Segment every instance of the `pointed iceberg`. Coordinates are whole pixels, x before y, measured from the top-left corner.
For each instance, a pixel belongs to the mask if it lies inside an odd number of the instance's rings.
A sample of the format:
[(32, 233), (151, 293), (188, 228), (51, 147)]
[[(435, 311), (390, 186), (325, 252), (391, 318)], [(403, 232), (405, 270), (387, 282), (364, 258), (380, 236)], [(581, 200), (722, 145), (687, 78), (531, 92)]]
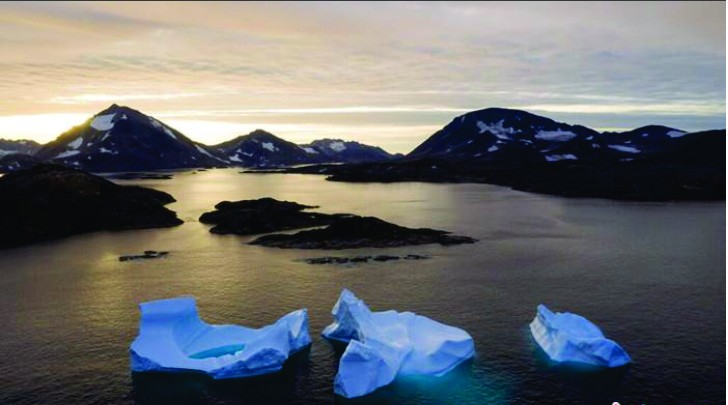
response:
[(246, 377), (279, 371), (289, 356), (311, 344), (308, 328), (308, 318), (306, 309), (297, 310), (286, 315), (273, 324), (257, 329), (234, 325), (209, 325), (199, 318), (194, 298), (182, 297), (148, 302), (140, 304), (141, 317), (139, 334), (130, 347), (131, 367), (133, 372), (204, 372), (216, 379)]
[(530, 325), (531, 333), (538, 344), (549, 357), (553, 361), (561, 363), (578, 363), (606, 367), (618, 367), (630, 363), (631, 359), (624, 349), (615, 342), (606, 338), (600, 329), (584, 317), (570, 313), (554, 313), (541, 303), (537, 308), (537, 314)]
[(371, 312), (365, 303), (348, 290), (344, 289), (332, 311), (334, 322), (323, 330), (323, 337), (349, 343), (340, 360), (334, 388), (336, 394), (349, 398), (365, 395), (392, 382), (397, 376), (416, 374), (439, 376), (448, 372), (465, 360), (474, 356), (474, 344), (470, 335), (462, 330), (410, 312), (400, 312), (393, 311)]

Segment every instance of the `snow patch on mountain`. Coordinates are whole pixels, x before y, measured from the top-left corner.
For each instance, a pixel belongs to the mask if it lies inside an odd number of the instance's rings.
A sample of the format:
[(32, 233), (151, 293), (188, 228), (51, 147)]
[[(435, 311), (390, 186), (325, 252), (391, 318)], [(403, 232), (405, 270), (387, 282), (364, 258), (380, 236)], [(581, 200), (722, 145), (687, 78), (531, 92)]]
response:
[(91, 121), (90, 126), (95, 129), (99, 131), (107, 131), (112, 129), (114, 125), (112, 121), (116, 113), (110, 114), (97, 116)]
[(118, 154), (118, 152), (102, 147), (99, 149), (100, 153), (102, 153), (116, 155)]
[(683, 136), (687, 134), (686, 132), (678, 130), (673, 130), (668, 132), (667, 131), (667, 135), (672, 138), (678, 138)]
[(495, 145), (492, 146), (487, 149), (488, 152), (494, 152), (500, 149), (499, 148), (499, 147)]
[(79, 150), (67, 150), (55, 156), (56, 159), (65, 158), (77, 155), (81, 153)]
[(302, 148), (306, 153), (313, 154), (318, 154), (319, 152), (312, 148), (308, 147), (302, 147)]
[(495, 136), (500, 139), (510, 140), (512, 135), (514, 135), (520, 132), (520, 130), (508, 127), (503, 126), (505, 120), (501, 120), (496, 123), (487, 124), (481, 121), (477, 121), (476, 124), (479, 130), (479, 134), (484, 134), (485, 132), (489, 132)]
[(572, 154), (562, 154), (560, 155), (546, 155), (545, 158), (548, 162), (552, 162), (564, 160), (578, 160), (578, 157)]
[(152, 125), (156, 128), (161, 129), (168, 135), (172, 138), (176, 140), (177, 138), (173, 132), (168, 128), (164, 125), (155, 119), (150, 117), (149, 119)]
[(271, 152), (275, 152), (279, 150), (277, 147), (276, 148), (272, 142), (264, 142), (260, 145), (265, 149), (268, 150)]
[(341, 152), (347, 149), (344, 143), (342, 142), (331, 142), (328, 146), (330, 149), (336, 152)]
[(198, 145), (195, 145), (195, 148), (201, 153), (207, 156), (215, 158), (214, 157), (213, 155), (212, 155), (206, 150)]
[(78, 137), (78, 138), (68, 144), (67, 147), (71, 149), (78, 149), (83, 143), (83, 139), (82, 137)]
[(623, 152), (628, 153), (641, 153), (641, 150), (637, 149), (638, 148), (622, 145), (608, 145), (609, 148)]
[(554, 131), (550, 131), (540, 130), (535, 136), (535, 138), (548, 141), (558, 141), (562, 142), (570, 140), (576, 137), (577, 135), (570, 131), (566, 131), (558, 129)]

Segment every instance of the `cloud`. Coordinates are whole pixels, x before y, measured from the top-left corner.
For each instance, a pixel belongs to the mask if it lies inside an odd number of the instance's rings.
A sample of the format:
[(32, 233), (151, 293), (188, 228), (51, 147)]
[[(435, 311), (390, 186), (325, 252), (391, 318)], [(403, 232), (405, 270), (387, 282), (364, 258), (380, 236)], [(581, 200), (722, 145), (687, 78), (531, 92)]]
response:
[(576, 114), (601, 127), (621, 126), (620, 117), (632, 121), (636, 115), (682, 123), (684, 128), (712, 126), (725, 112), (725, 3), (474, 3), (241, 3), (93, 2), (85, 3), (0, 3), (0, 49), (5, 57), (0, 62), (1, 115), (68, 113), (90, 115), (116, 101), (147, 112), (220, 123), (247, 125), (253, 121), (343, 128), (349, 119), (352, 133), (368, 119), (404, 127), (443, 125), (460, 112), (494, 106), (528, 108), (552, 114)]
[(143, 94), (138, 94), (121, 93), (117, 94), (83, 94), (53, 97), (50, 101), (51, 103), (66, 104), (82, 104), (92, 102), (105, 102), (118, 103), (131, 101), (148, 100), (170, 100), (182, 98), (199, 97), (206, 96), (206, 93), (191, 93)]

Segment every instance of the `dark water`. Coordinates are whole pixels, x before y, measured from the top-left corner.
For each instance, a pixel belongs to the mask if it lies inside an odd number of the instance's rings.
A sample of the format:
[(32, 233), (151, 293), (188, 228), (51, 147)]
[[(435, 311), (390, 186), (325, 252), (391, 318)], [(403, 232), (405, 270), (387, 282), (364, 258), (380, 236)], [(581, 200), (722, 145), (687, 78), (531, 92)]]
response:
[[(234, 169), (178, 174), (173, 180), (139, 182), (171, 193), (180, 201), (170, 206), (188, 222), (174, 229), (89, 234), (26, 248), (0, 251), (0, 404), (143, 403), (317, 403), (348, 402), (333, 396), (333, 380), (341, 350), (318, 337), (331, 318), (329, 312), (342, 287), (350, 288), (374, 309), (410, 310), (467, 330), (476, 342), (477, 357), (443, 377), (403, 377), (390, 386), (352, 403), (573, 404), (699, 404), (725, 403), (725, 282), (725, 203), (624, 203), (601, 200), (575, 200), (529, 194), (489, 185), (379, 184), (364, 185), (326, 182), (318, 176), (238, 174)], [(185, 294), (195, 295), (205, 321), (262, 326), (295, 309), (307, 306), (314, 343), (309, 351), (293, 358), (281, 374), (248, 380), (216, 382), (190, 375), (130, 375), (127, 349), (137, 332), (138, 302)], [(196, 219), (220, 200), (255, 198), (264, 196), (321, 205), (323, 211), (369, 214), (404, 225), (442, 228), (481, 239), (479, 244), (444, 248), (437, 246), (358, 251), (354, 254), (426, 254), (434, 257), (426, 261), (359, 264), (350, 267), (308, 265), (296, 259), (325, 255), (331, 252), (280, 250), (245, 245), (246, 237), (212, 235)], [(577, 312), (591, 319), (628, 351), (635, 361), (629, 368), (610, 372), (580, 373), (549, 366), (529, 336), (527, 326), (541, 301), (555, 310)], [(150, 249), (172, 251), (166, 259), (120, 263), (116, 257)]]

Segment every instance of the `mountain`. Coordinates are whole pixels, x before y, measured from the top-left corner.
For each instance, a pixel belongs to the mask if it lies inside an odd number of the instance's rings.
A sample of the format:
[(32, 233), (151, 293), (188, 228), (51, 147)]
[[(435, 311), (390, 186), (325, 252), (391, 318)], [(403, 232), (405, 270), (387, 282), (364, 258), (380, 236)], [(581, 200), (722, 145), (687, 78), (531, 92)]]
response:
[(33, 156), (36, 151), (41, 148), (40, 144), (31, 140), (12, 140), (0, 139), (0, 173), (4, 173), (31, 167), (41, 161), (41, 160)]
[(368, 162), (382, 161), (391, 159), (395, 156), (378, 147), (363, 144), (353, 141), (345, 141), (337, 139), (322, 139), (300, 146), (319, 163), (345, 163)]
[(393, 156), (380, 148), (367, 145), (356, 142), (333, 139), (323, 139), (314, 141), (308, 144), (300, 145), (287, 141), (261, 129), (258, 129), (248, 134), (208, 148), (220, 158), (226, 160), (230, 165), (261, 168), (291, 166), (304, 164), (331, 163), (367, 162), (387, 160), (392, 158)]
[(233, 165), (249, 167), (276, 167), (310, 163), (314, 162), (309, 153), (296, 144), (289, 142), (261, 129), (258, 129), (250, 133), (210, 147), (216, 155)]
[(303, 146), (289, 142), (261, 129), (214, 146), (208, 146), (192, 141), (180, 132), (152, 117), (130, 108), (114, 104), (92, 117), (84, 123), (67, 131), (51, 142), (43, 146), (31, 141), (10, 141), (0, 140), (0, 172), (7, 172), (30, 167), (39, 162), (55, 163), (95, 172), (115, 172), (161, 170), (204, 167), (239, 166), (261, 168), (291, 166), (305, 164), (380, 161), (393, 157), (380, 148), (358, 143), (327, 139), (318, 140)]
[(0, 139), (0, 157), (11, 154), (20, 154), (31, 155), (41, 147), (40, 143), (30, 140), (12, 140)]
[(557, 122), (551, 119), (523, 111), (498, 108), (490, 108), (464, 114), (456, 118), (446, 126), (434, 134), (408, 154), (406, 158), (421, 158), (426, 157), (462, 161), (474, 160), (499, 162), (510, 165), (563, 160), (585, 158), (593, 154), (592, 141), (599, 136), (598, 132), (587, 127)]
[(458, 117), (426, 140), (403, 158), (384, 162), (337, 165), (321, 165), (290, 169), (286, 172), (326, 175), (328, 180), (355, 182), (387, 182), (410, 181), (437, 182), (473, 182), (503, 185), (520, 190), (571, 197), (595, 197), (626, 200), (655, 201), (680, 200), (726, 200), (725, 164), (726, 131), (719, 130), (691, 133), (678, 129), (654, 125), (623, 132), (599, 132), (583, 126), (562, 123), (524, 111), (496, 108), (490, 108), (468, 113)]
[(21, 153), (9, 153), (11, 154), (0, 155), (0, 173), (6, 173), (18, 170), (26, 169), (30, 168), (42, 161), (36, 157), (32, 155)]
[(214, 156), (204, 145), (194, 142), (178, 131), (158, 120), (133, 109), (115, 104), (100, 112), (84, 123), (71, 129), (38, 150), (34, 155), (39, 159), (96, 172), (155, 170), (200, 167), (213, 167), (223, 165), (222, 161)]
[(59, 165), (39, 164), (28, 170), (20, 170), (0, 177), (0, 225), (0, 248), (22, 245), (91, 231), (152, 228), (176, 226), (183, 222), (173, 212), (163, 206), (176, 200), (170, 194), (137, 186), (121, 186), (100, 177)]
[(621, 162), (641, 161), (680, 150), (687, 141), (695, 136), (683, 130), (657, 125), (647, 126), (624, 132), (599, 132), (583, 126), (563, 123), (524, 111), (499, 108), (490, 108), (464, 114), (456, 118), (442, 129), (431, 136), (407, 155), (407, 159), (439, 158), (454, 162), (503, 167), (536, 165), (566, 161), (573, 164), (613, 164)]

